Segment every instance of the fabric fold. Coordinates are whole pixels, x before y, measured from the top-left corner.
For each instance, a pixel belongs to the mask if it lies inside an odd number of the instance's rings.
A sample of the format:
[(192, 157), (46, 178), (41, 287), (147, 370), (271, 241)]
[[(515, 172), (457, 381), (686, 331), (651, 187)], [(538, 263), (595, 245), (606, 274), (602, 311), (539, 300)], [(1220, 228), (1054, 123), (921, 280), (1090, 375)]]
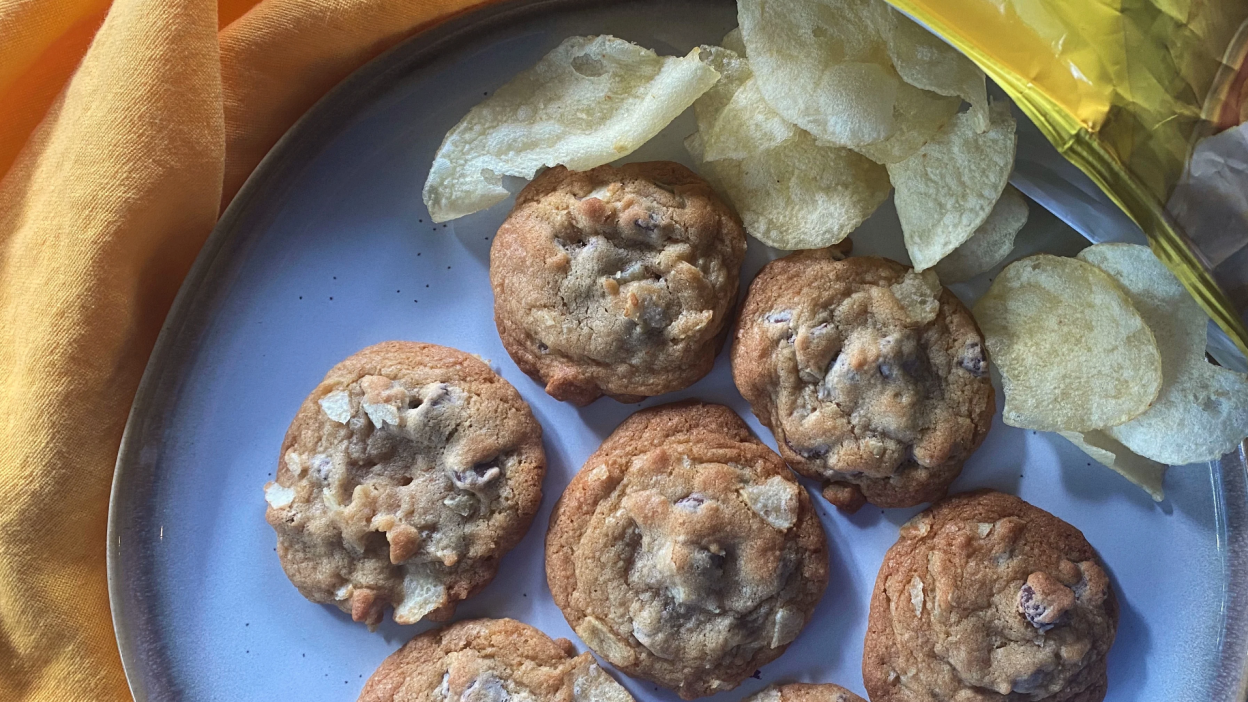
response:
[(105, 535), (110, 485), (117, 449), (134, 393), (168, 308), (218, 214), (275, 142), (315, 101), (358, 67), (413, 33), (478, 4), (475, 0), (219, 0), (106, 0), (0, 0), (0, 343), (0, 488), (7, 499), (0, 503), (0, 700), (120, 700), (129, 698), (111, 623), (105, 568)]
[(0, 696), (4, 700), (109, 700), (129, 697), (111, 624), (105, 573), (105, 526), (113, 462), (133, 394), (164, 316), (181, 279), (216, 219), (225, 147), (215, 2), (211, 0), (116, 0), (92, 41), (81, 63), (23, 147), (0, 186), (0, 407), (0, 491), (6, 496), (0, 511)]

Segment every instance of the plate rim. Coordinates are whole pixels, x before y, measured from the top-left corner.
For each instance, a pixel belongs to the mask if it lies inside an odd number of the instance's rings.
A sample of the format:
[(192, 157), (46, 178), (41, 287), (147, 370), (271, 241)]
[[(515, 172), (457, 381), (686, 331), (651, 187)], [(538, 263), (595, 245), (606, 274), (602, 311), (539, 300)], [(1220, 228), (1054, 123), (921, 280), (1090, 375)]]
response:
[[(356, 69), (322, 96), (291, 125), (255, 167), (209, 233), (185, 277), (162, 324), (133, 397), (119, 445), (110, 489), (106, 534), (106, 572), (111, 620), (123, 669), (131, 694), (137, 702), (151, 700), (135, 639), (123, 614), (127, 583), (122, 568), (122, 523), (126, 489), (138, 468), (142, 448), (138, 435), (155, 399), (159, 382), (177, 351), (196, 299), (226, 246), (234, 241), (238, 227), (260, 197), (281, 184), (284, 173), (312, 157), (312, 153), (299, 154), (298, 147), (318, 133), (333, 132), (355, 113), (341, 106), (356, 105), (387, 85), (390, 72), (406, 72), (438, 59), (441, 52), (458, 40), (494, 30), (510, 20), (526, 19), (558, 11), (631, 4), (632, 0), (507, 0), (477, 7), (413, 34)], [(1238, 495), (1248, 494), (1248, 440), (1216, 463), (1218, 539), (1228, 542), (1222, 547), (1224, 582), (1248, 582), (1248, 502), (1225, 503), (1224, 478), (1229, 475)], [(1236, 592), (1224, 587), (1221, 647), (1224, 662), (1217, 667), (1214, 685), (1221, 688), (1226, 702), (1248, 700), (1248, 585)], [(1226, 666), (1228, 642), (1238, 651), (1238, 668)], [(732, 0), (683, 0), (692, 4), (726, 4)]]

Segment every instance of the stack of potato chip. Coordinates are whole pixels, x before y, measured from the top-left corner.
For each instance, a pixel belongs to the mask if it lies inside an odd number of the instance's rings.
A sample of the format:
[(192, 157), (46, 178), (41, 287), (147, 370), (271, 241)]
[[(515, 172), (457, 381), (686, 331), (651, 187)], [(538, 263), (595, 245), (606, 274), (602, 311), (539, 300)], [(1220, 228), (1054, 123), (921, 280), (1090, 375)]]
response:
[(613, 36), (572, 37), (474, 108), (445, 136), (422, 194), (434, 221), (447, 221), (504, 200), (503, 175), (530, 178), (542, 167), (560, 164), (583, 171), (629, 154), (693, 104), (699, 129), (686, 143), (702, 171), (736, 208), (751, 236), (781, 249), (820, 248), (840, 242), (874, 212), (893, 188), (906, 246), (917, 271), (935, 267), (946, 283), (971, 278), (1003, 261), (1028, 216), (1024, 198), (1007, 185), (1015, 154), (1015, 122), (1006, 104), (989, 105), (984, 74), (974, 64), (881, 0), (792, 0), (783, 4), (740, 0), (740, 25), (716, 47), (704, 46), (683, 57), (664, 57)]
[[(912, 262), (919, 271), (950, 261), (938, 271), (947, 282), (966, 279), (995, 266), (1008, 254), (1028, 215), (1024, 198), (1007, 185), (1015, 155), (1015, 122), (1005, 104), (989, 106), (984, 75), (973, 63), (880, 0), (800, 0), (780, 4), (758, 0), (739, 1), (740, 29), (726, 36), (721, 47), (703, 47), (702, 56), (722, 78), (694, 104), (700, 130), (686, 142), (692, 154), (739, 211), (751, 235), (784, 250), (831, 246), (853, 232), (887, 197), (890, 187), (896, 188), (895, 202)], [(965, 99), (970, 109), (959, 113)]]
[(1115, 243), (1090, 246), (1073, 259), (1040, 254), (1017, 261), (1004, 268), (973, 309), (993, 360), (1001, 374), (1005, 396), (1004, 421), (1013, 426), (1061, 433), (1098, 461), (1124, 474), (1160, 501), (1165, 467), (1215, 460), (1235, 449), (1248, 435), (1248, 377), (1206, 361), (1207, 317), (1181, 284), (1146, 246)]
[[(974, 64), (881, 0), (738, 0), (739, 29), (682, 57), (666, 57), (612, 36), (571, 37), (473, 109), (444, 137), (422, 193), (432, 219), (441, 223), (505, 200), (502, 176), (533, 177), (540, 168), (559, 164), (584, 171), (630, 154), (693, 105), (698, 129), (685, 143), (705, 175), (737, 209), (750, 235), (780, 249), (824, 248), (845, 239), (885, 201), (891, 189), (914, 269), (934, 269), (943, 282), (965, 281), (1005, 261), (1029, 213), (1024, 198), (1006, 183), (1014, 165), (1016, 124), (1007, 104), (988, 101), (985, 75)], [(974, 309), (1004, 383), (1006, 424), (1061, 433), (1099, 461), (1121, 472), (1160, 500), (1164, 466), (1213, 460), (1234, 449), (1248, 434), (1248, 377), (1205, 361), (1206, 316), (1183, 287), (1145, 246), (1108, 244), (1089, 247), (1076, 259), (1037, 255), (1009, 265)]]

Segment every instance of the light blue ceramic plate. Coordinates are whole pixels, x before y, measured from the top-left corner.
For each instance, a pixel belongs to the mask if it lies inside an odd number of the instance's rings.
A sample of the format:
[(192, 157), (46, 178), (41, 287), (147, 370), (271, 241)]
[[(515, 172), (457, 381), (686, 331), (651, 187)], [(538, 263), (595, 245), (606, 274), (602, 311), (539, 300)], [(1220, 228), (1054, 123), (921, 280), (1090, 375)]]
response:
[[(413, 39), (360, 70), (301, 120), (257, 170), (217, 227), (177, 299), (138, 393), (118, 461), (110, 514), (109, 574), (119, 646), (132, 688), (138, 700), (353, 700), (379, 661), (424, 627), (387, 624), (372, 634), (332, 608), (307, 602), (290, 584), (279, 566), (261, 487), (274, 474), (281, 439), (298, 405), (331, 365), (367, 344), (405, 338), (449, 345), (484, 356), (521, 391), (544, 427), (550, 466), (542, 511), (521, 546), (505, 558), (495, 583), (459, 608), (458, 617), (511, 616), (577, 642), (551, 599), (545, 582), (541, 546), (551, 506), (574, 472), (610, 431), (635, 408), (604, 399), (582, 410), (555, 402), (516, 368), (498, 342), (487, 274), (490, 241), (510, 203), (444, 226), (431, 225), (419, 193), (440, 138), (473, 104), (571, 34), (612, 33), (666, 53), (683, 54), (699, 43), (714, 43), (735, 24), (734, 4), (707, 0), (655, 2), (530, 2), (492, 7)], [(1123, 617), (1108, 665), (1113, 702), (1231, 702), (1241, 691), (1244, 656), (1245, 472), (1242, 454), (1217, 465), (1172, 470), (1160, 505), (1056, 436), (1009, 428), (998, 418), (984, 445), (968, 463), (954, 490), (988, 486), (1017, 494), (1080, 527), (1104, 557), (1120, 596)], [(786, 654), (738, 689), (713, 698), (734, 701), (774, 680), (834, 681), (862, 693), (860, 665), (868, 601), (877, 570), (900, 525), (916, 511), (867, 508), (846, 518), (815, 497), (831, 546), (832, 580), (813, 620)], [(1016, 184), (1042, 202), (1077, 178), (1044, 167), (1061, 161), (1034, 131), (1023, 131)], [(1016, 255), (1043, 250), (1071, 254), (1085, 241), (1035, 206)], [(855, 252), (905, 258), (896, 216), (890, 202), (854, 235)], [(690, 389), (648, 403), (690, 396), (729, 404), (771, 443), (732, 385), (725, 353), (713, 373)], [(687, 114), (629, 160), (688, 159), (679, 141), (694, 128)], [(677, 700), (674, 694), (638, 680), (623, 680), (639, 701)], [(752, 240), (743, 282), (776, 254)], [(986, 283), (956, 289), (969, 304)]]

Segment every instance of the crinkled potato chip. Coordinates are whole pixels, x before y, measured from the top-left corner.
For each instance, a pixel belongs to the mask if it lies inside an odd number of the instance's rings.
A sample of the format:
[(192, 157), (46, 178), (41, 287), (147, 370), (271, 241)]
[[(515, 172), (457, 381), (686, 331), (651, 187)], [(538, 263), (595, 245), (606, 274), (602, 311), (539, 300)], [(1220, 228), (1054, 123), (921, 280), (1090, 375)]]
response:
[(1149, 494), (1155, 502), (1164, 499), (1164, 477), (1167, 466), (1163, 464), (1135, 454), (1103, 431), (1094, 430), (1086, 433), (1068, 432), (1058, 432), (1065, 438), (1101, 464), (1114, 470)]
[(1161, 354), (1163, 383), (1159, 396), (1150, 409), (1139, 417), (1105, 431), (1133, 451), (1153, 460), (1175, 465), (1212, 461), (1233, 450), (1248, 436), (1248, 376), (1209, 363), (1205, 360), (1207, 316), (1174, 275), (1145, 246), (1115, 243), (1087, 247), (1078, 257), (1102, 269), (1120, 283), (1155, 336)]
[(561, 164), (573, 170), (586, 170), (626, 156), (656, 134), (716, 82), (719, 74), (699, 59), (697, 48), (684, 58), (657, 56), (654, 52), (613, 36), (570, 37), (530, 68), (517, 76), (475, 107), (446, 135), (436, 155), (422, 194), (433, 222), (443, 222), (489, 207), (509, 196), (501, 184), (503, 175), (531, 178), (540, 167)]
[(742, 33), (739, 27), (737, 27), (727, 33), (723, 38), (719, 44), (724, 48), (730, 50), (743, 57), (746, 56), (746, 49), (742, 37)]
[(895, 10), (892, 14), (894, 21), (885, 33), (889, 56), (903, 81), (913, 86), (945, 96), (957, 96), (971, 104), (971, 112), (977, 130), (982, 132), (989, 127), (989, 106), (984, 72), (971, 61), (925, 28)]
[(1016, 236), (1027, 222), (1029, 212), (1026, 200), (1016, 188), (1007, 185), (1000, 198), (985, 221), (975, 232), (973, 236), (936, 264), (935, 270), (941, 280), (950, 283), (965, 281), (991, 269), (1004, 260), (1013, 249)]
[(699, 132), (702, 136), (705, 160), (718, 160), (722, 158), (742, 158), (756, 150), (777, 145), (793, 135), (797, 128), (782, 118), (769, 107), (759, 92), (748, 61), (731, 50), (715, 46), (702, 46), (700, 55), (703, 61), (720, 74), (720, 80), (694, 102), (694, 110)]
[(1179, 281), (1146, 246), (1124, 243), (1108, 243), (1089, 246), (1078, 253), (1077, 258), (1098, 267), (1116, 280), (1124, 289), (1133, 304), (1153, 333), (1161, 353), (1163, 376), (1174, 376), (1184, 367), (1197, 362), (1205, 363), (1208, 317)]
[(1111, 427), (1106, 431), (1138, 454), (1172, 465), (1182, 465), (1216, 460), (1225, 454), (1235, 450), (1248, 435), (1248, 376), (1205, 362), (1185, 368), (1167, 389), (1164, 396), (1143, 416), (1121, 425)]
[(777, 146), (795, 135), (797, 128), (784, 119), (767, 104), (757, 86), (757, 79), (751, 77), (740, 87), (707, 130), (699, 129), (703, 135), (704, 159), (708, 161), (727, 159), (743, 159), (763, 150)]
[(797, 130), (794, 136), (778, 146), (760, 151), (742, 160), (701, 161), (701, 134), (695, 134), (686, 141), (686, 146), (700, 165), (701, 172), (733, 205), (741, 217), (747, 232), (767, 245), (788, 250), (826, 247), (841, 241), (871, 215), (887, 197), (889, 190), (887, 174), (883, 167), (848, 149), (818, 145), (810, 134)]
[(791, 0), (783, 3), (766, 0), (738, 0), (738, 14), (742, 38), (765, 99), (781, 116), (829, 144), (852, 147), (882, 140), (892, 134), (894, 105), (900, 80), (893, 68), (881, 30), (891, 22), (889, 6), (878, 0)]
[(1076, 259), (1040, 254), (1017, 261), (1004, 268), (972, 311), (984, 334), (990, 356), (1002, 375), (1005, 403), (1002, 418), (1011, 426), (1041, 430), (1084, 432), (1126, 422), (1144, 413), (1157, 396), (1162, 383), (1161, 360), (1153, 335), (1120, 286), (1108, 275), (1095, 266)]
[(899, 85), (893, 111), (894, 129), (892, 135), (880, 141), (855, 147), (856, 151), (881, 164), (897, 163), (913, 155), (937, 134), (960, 109), (961, 100), (955, 97), (945, 97), (903, 83)]
[[(890, 188), (884, 168), (847, 149), (816, 143), (814, 137), (782, 119), (763, 98), (757, 87), (758, 78), (750, 74), (751, 64), (729, 50), (707, 46), (706, 60), (726, 77), (693, 104), (700, 130), (685, 142), (703, 174), (737, 209), (749, 234), (769, 245), (784, 249), (815, 248), (832, 245), (844, 239), (886, 199)], [(727, 87), (738, 86), (732, 96), (725, 95)]]
[(745, 82), (754, 76), (747, 60), (740, 54), (724, 47), (703, 45), (699, 50), (699, 59), (720, 75), (719, 80), (694, 101), (694, 109), (699, 131), (710, 131), (719, 114), (728, 104), (737, 91)]
[(902, 227), (905, 245), (915, 268), (921, 270), (931, 267), (970, 238), (989, 216), (1005, 187), (1014, 162), (1016, 143), (1015, 122), (1006, 103), (997, 103), (992, 106), (990, 128), (985, 132), (976, 131), (974, 117), (967, 113), (958, 114), (929, 142), (911, 157), (886, 167), (895, 190), (895, 204)]
[(890, 291), (915, 326), (919, 326), (927, 324), (936, 318), (940, 306), (939, 299), (943, 289), (937, 274), (931, 271), (917, 272), (912, 269), (907, 271), (901, 281), (890, 286)]

